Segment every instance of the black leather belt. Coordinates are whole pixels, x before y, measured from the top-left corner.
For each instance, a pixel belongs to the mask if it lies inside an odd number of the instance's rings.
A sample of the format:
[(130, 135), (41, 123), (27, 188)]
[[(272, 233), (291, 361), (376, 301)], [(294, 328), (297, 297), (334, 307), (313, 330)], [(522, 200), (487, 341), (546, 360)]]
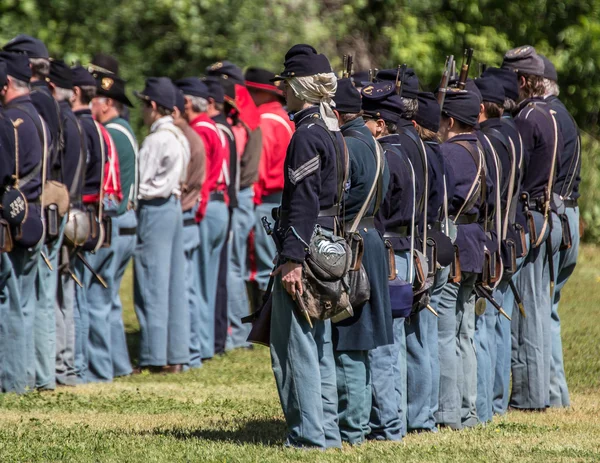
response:
[[(375, 227), (374, 221), (374, 217), (363, 217), (360, 221), (357, 227), (357, 230), (362, 230), (366, 231), (370, 229), (374, 229)], [(351, 228), (353, 221), (354, 220), (350, 220), (345, 222), (345, 229), (347, 232)]]
[(569, 207), (574, 208), (578, 206), (578, 200), (576, 199), (567, 198), (569, 199), (564, 199), (563, 202), (565, 206), (565, 207)]
[(108, 217), (109, 217), (113, 218), (118, 216), (118, 215), (117, 211), (111, 210), (110, 211), (104, 210), (103, 212), (103, 216)]
[(119, 235), (122, 236), (129, 236), (136, 235), (137, 230), (136, 227), (130, 227), (126, 228), (119, 228)]
[(539, 212), (543, 212), (545, 207), (545, 199), (544, 195), (536, 198), (529, 198), (523, 201), (528, 209), (531, 210)]
[(329, 208), (320, 210), (318, 216), (319, 217), (334, 217), (338, 215), (339, 213), (339, 205), (335, 204)]
[(407, 226), (402, 226), (398, 227), (395, 227), (387, 229), (386, 230), (384, 234), (384, 238), (404, 238), (409, 236), (409, 227)]
[(196, 219), (193, 217), (182, 220), (184, 221), (183, 222), (183, 226), (185, 227), (190, 226), (197, 225)]
[(461, 215), (456, 219), (451, 217), (452, 221), (453, 220), (456, 225), (462, 225), (471, 224), (476, 222), (478, 218), (478, 213), (473, 213), (471, 214), (465, 214)]
[(215, 191), (210, 194), (209, 199), (211, 201), (219, 201), (224, 202), (225, 200), (225, 196), (224, 192), (220, 191)]

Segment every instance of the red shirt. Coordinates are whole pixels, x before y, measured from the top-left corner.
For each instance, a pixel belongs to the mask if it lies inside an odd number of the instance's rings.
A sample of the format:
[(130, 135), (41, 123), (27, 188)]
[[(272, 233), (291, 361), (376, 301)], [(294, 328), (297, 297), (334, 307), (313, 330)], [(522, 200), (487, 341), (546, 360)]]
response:
[(259, 177), (254, 186), (254, 200), (256, 204), (260, 204), (263, 197), (283, 191), (284, 182), (284, 163), (287, 149), (295, 128), (294, 123), (289, 120), (288, 114), (279, 102), (275, 101), (257, 107), (260, 114), (260, 125), (262, 133), (262, 150), (259, 168)]
[(195, 130), (202, 139), (206, 152), (206, 164), (205, 168), (206, 176), (201, 192), (201, 202), (196, 217), (199, 222), (204, 217), (205, 211), (212, 192), (221, 191), (225, 194), (225, 201), (228, 202), (227, 194), (226, 173), (228, 176), (229, 144), (227, 138), (221, 133), (212, 119), (203, 113), (190, 122), (190, 126)]

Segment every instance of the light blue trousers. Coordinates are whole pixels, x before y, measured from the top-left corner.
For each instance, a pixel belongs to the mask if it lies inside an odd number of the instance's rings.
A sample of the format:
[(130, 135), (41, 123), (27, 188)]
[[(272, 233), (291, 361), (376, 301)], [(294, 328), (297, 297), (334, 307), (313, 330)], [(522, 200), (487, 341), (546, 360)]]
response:
[[(481, 315), (476, 315), (475, 328), (475, 345), (477, 364), (477, 413), (479, 421), (483, 423), (491, 421), (493, 417), (493, 394), (495, 370), (495, 366), (497, 362), (497, 351), (496, 324), (500, 322), (498, 317), (501, 316), (491, 303), (487, 302), (485, 312)], [(499, 283), (498, 287), (493, 292), (493, 296), (499, 305), (503, 307), (503, 301), (506, 291), (510, 290), (508, 281)]]
[(254, 226), (254, 205), (253, 201), (254, 195), (253, 188), (249, 187), (239, 192), (238, 197), (238, 206), (233, 211), (231, 229), (232, 236), (227, 275), (227, 300), (229, 329), (225, 348), (229, 350), (249, 345), (246, 340), (251, 328), (251, 324), (242, 324), (241, 319), (249, 314), (249, 304), (246, 286), (248, 275), (247, 260), (248, 238)]
[(136, 312), (140, 325), (140, 366), (159, 366), (189, 363), (189, 345), (190, 333), (188, 321), (189, 310), (186, 297), (185, 272), (185, 260), (183, 246), (183, 229), (181, 205), (175, 195), (167, 199), (158, 199), (140, 202), (138, 212), (138, 242), (135, 253), (134, 268), (134, 299)]
[[(192, 317), (192, 314), (196, 314), (200, 313), (201, 302), (200, 285), (200, 265), (199, 261), (200, 257), (200, 243), (199, 224), (195, 223), (183, 227), (183, 234), (185, 258), (185, 269), (186, 289), (190, 321)], [(199, 355), (192, 356), (193, 350), (192, 341), (195, 333), (190, 332), (190, 347), (191, 361), (196, 368), (201, 366), (201, 360)], [(183, 213), (183, 220), (194, 219), (197, 211), (197, 207), (193, 207), (192, 209)], [(198, 353), (198, 347), (194, 351)]]
[(24, 340), (22, 344), (20, 340), (15, 339), (17, 346), (15, 345), (16, 361), (25, 364), (26, 378), (26, 388), (32, 391), (35, 387), (35, 366), (36, 362), (34, 338), (37, 303), (35, 286), (38, 270), (38, 261), (43, 245), (43, 237), (33, 248), (24, 248), (17, 245), (9, 254), (18, 284), (19, 294), (19, 303), (21, 316), (9, 317), (8, 337), (11, 338), (14, 323), (22, 322), (24, 331)]
[(27, 379), (26, 374), (26, 364), (21, 360), (25, 349), (25, 335), (23, 319), (23, 313), (21, 309), (19, 289), (19, 282), (13, 269), (11, 258), (3, 252), (0, 256), (0, 329), (2, 333), (0, 337), (0, 377), (1, 391), (21, 393), (25, 391)]
[[(76, 330), (81, 328), (81, 320), (77, 321), (76, 316), (79, 318), (79, 313), (75, 314), (75, 282), (66, 270), (60, 270), (58, 276), (58, 283), (55, 303), (56, 323), (56, 382), (59, 384), (73, 386), (78, 383), (78, 377), (84, 374), (81, 363), (82, 361), (81, 355), (83, 354), (80, 344), (80, 352), (79, 365), (77, 365), (76, 356)], [(64, 257), (61, 257), (59, 261), (61, 265), (65, 265), (75, 273), (70, 262), (63, 262)]]
[(62, 300), (68, 300), (72, 306), (67, 309), (72, 310), (74, 315), (75, 335), (75, 368), (79, 385), (89, 382), (89, 354), (90, 318), (89, 308), (86, 302), (86, 287), (87, 283), (86, 279), (90, 276), (88, 271), (77, 257), (73, 256), (71, 260), (71, 269), (83, 286), (81, 287), (71, 279), (67, 280), (68, 289), (64, 289), (65, 292), (69, 291), (70, 297)]
[[(122, 308), (119, 293), (122, 278), (135, 249), (136, 238), (135, 234), (120, 235), (119, 231), (120, 227), (131, 229), (136, 227), (137, 221), (134, 210), (130, 210), (121, 215), (112, 218), (111, 246), (107, 248), (101, 248), (94, 254), (86, 252), (86, 258), (98, 275), (106, 281), (108, 288), (104, 288), (92, 274), (85, 268), (83, 277), (85, 288), (85, 302), (89, 319), (89, 333), (87, 341), (87, 347), (88, 367), (87, 378), (89, 382), (104, 382), (111, 381), (113, 377), (131, 374), (132, 370), (128, 352), (122, 317)], [(84, 293), (76, 288), (79, 302)]]
[(571, 248), (555, 253), (554, 258), (556, 281), (555, 290), (552, 307), (551, 321), (552, 353), (550, 385), (550, 405), (554, 407), (566, 407), (570, 406), (570, 401), (564, 366), (561, 333), (560, 320), (558, 309), (561, 296), (561, 291), (572, 274), (576, 266), (579, 249), (579, 207), (570, 207), (566, 209), (566, 213), (570, 227), (572, 244)]
[[(496, 320), (494, 328), (495, 332), (495, 363), (492, 363), (494, 374), (492, 394), (492, 413), (500, 415), (506, 413), (508, 407), (510, 388), (511, 356), (511, 322), (496, 312)], [(502, 286), (495, 292), (494, 296), (502, 300), (502, 307), (512, 319), (515, 312), (519, 310), (515, 302), (515, 297), (513, 292), (507, 283), (506, 286)], [(517, 260), (517, 269), (511, 280), (515, 282), (526, 258), (520, 256)], [(526, 242), (529, 247), (529, 235), (526, 235)]]
[(362, 443), (369, 432), (369, 420), (372, 400), (371, 379), (369, 364), (369, 351), (346, 351), (344, 352), (334, 352), (336, 368), (337, 388), (339, 403), (338, 407), (339, 427), (342, 441), (355, 445)]
[(36, 388), (47, 390), (55, 390), (56, 382), (56, 353), (57, 317), (61, 313), (56, 311), (56, 296), (59, 277), (58, 264), (59, 253), (62, 242), (65, 217), (62, 222), (58, 239), (43, 245), (42, 251), (52, 266), (52, 271), (41, 256), (38, 260), (38, 275), (36, 281), (36, 287), (37, 307), (35, 319), (34, 337), (36, 361), (35, 366), (35, 382)]
[(266, 291), (273, 267), (273, 262), (276, 255), (276, 249), (275, 244), (271, 236), (267, 235), (261, 222), (262, 217), (266, 217), (270, 223), (273, 223), (272, 214), (272, 209), (278, 207), (281, 203), (266, 202), (257, 206), (254, 212), (255, 216), (254, 232), (254, 245), (256, 257), (256, 264), (257, 268), (255, 277), (258, 287), (262, 291)]
[[(439, 403), (440, 381), (440, 366), (439, 351), (438, 328), (438, 318), (434, 318), (429, 325), (428, 337), (430, 341), (430, 358), (432, 377), (432, 389), (430, 405), (430, 411), (428, 423), (436, 424), (436, 415), (438, 411)], [(442, 291), (447, 282), (450, 271), (450, 265), (437, 271), (434, 284), (432, 288), (430, 304), (439, 315), (439, 310)]]
[[(405, 319), (393, 319), (394, 344), (377, 347), (369, 352), (369, 360), (371, 371), (372, 406), (369, 426), (371, 430), (368, 439), (399, 441), (406, 433), (407, 426), (406, 421), (407, 401), (406, 382), (406, 338), (404, 329)], [(409, 259), (410, 253), (406, 251), (395, 255), (396, 267), (398, 277), (408, 282), (409, 276)]]
[(439, 405), (436, 421), (440, 424), (457, 428), (474, 426), (477, 422), (476, 403), (477, 374), (476, 357), (474, 345), (475, 317), (474, 305), (475, 301), (474, 287), (478, 274), (463, 272), (460, 284), (452, 283), (447, 283), (442, 290), (438, 313), (440, 317), (438, 321), (438, 341), (440, 365), (440, 386)]
[(215, 303), (221, 251), (227, 236), (229, 214), (227, 205), (221, 201), (209, 201), (205, 215), (199, 226), (200, 246), (199, 272), (200, 276), (200, 310), (196, 313), (190, 313), (191, 342), (190, 346), (190, 367), (196, 367), (200, 365), (202, 359), (208, 359), (214, 357), (215, 325)]
[[(124, 326), (122, 304), (120, 296), (121, 283), (126, 270), (130, 262), (134, 255), (137, 241), (137, 234), (129, 235), (123, 235), (119, 234), (110, 246), (115, 249), (114, 254), (114, 258), (116, 263), (114, 276), (112, 277), (113, 285), (111, 293), (112, 297), (112, 307), (110, 316), (111, 336), (111, 353), (114, 377), (129, 375), (132, 371)], [(130, 210), (113, 219), (113, 230), (120, 229), (129, 229), (137, 227), (137, 217), (135, 211)]]
[(433, 386), (434, 366), (431, 354), (432, 344), (435, 340), (435, 352), (437, 357), (437, 318), (426, 308), (405, 320), (407, 377), (407, 431), (431, 430), (436, 427), (431, 410), (431, 401)]
[(331, 325), (329, 320), (323, 321), (313, 320), (313, 329), (309, 326), (307, 321), (297, 315), (294, 302), (282, 286), (281, 277), (277, 276), (273, 287), (272, 302), (273, 306), (271, 324), (271, 354), (272, 366), (280, 399), (288, 430), (287, 446), (324, 448), (341, 447), (341, 439), (338, 424), (338, 401), (335, 363), (331, 338)]
[[(543, 409), (550, 405), (550, 373), (552, 357), (551, 317), (552, 307), (552, 296), (550, 292), (550, 281), (547, 257), (547, 249), (545, 241), (537, 248), (532, 248), (517, 279), (517, 288), (524, 303), (526, 317), (522, 317), (518, 310), (513, 312), (511, 328), (512, 336), (512, 392), (509, 406), (522, 409)], [(556, 248), (560, 245), (561, 229), (555, 214), (552, 214), (555, 224), (552, 234), (552, 247)], [(542, 228), (543, 218), (542, 214), (533, 212), (538, 230)]]

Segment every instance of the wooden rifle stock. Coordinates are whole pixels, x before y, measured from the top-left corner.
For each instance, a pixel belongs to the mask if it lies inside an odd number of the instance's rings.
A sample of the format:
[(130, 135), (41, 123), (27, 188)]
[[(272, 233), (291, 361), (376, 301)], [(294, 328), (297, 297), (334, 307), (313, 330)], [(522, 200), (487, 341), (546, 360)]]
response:
[(468, 48), (470, 49), (466, 49), (463, 58), (458, 84), (457, 84), (459, 89), (463, 90), (465, 89), (470, 67), (473, 54), (473, 48)]

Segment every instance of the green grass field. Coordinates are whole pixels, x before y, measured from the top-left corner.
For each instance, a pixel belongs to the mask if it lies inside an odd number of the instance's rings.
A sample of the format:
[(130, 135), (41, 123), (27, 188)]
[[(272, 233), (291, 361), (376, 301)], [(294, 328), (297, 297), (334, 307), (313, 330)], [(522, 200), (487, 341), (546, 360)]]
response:
[[(289, 450), (282, 447), (285, 428), (270, 367), (269, 354), (266, 348), (234, 353), (212, 361), (199, 370), (179, 375), (163, 376), (144, 375), (122, 379), (106, 385), (89, 385), (76, 388), (20, 396), (6, 395), (0, 397), (0, 461), (155, 462), (161, 461), (228, 462), (381, 462), (516, 461), (523, 462), (600, 461), (600, 254), (595, 247), (583, 247), (576, 273), (566, 288), (561, 307), (566, 368), (572, 396), (572, 409), (552, 410), (542, 414), (512, 412), (489, 425), (462, 432), (444, 431), (437, 434), (410, 435), (400, 443), (368, 443), (356, 448), (346, 447), (325, 452)], [(127, 290), (131, 291), (129, 274), (123, 289), (127, 328), (133, 336), (137, 327)]]

